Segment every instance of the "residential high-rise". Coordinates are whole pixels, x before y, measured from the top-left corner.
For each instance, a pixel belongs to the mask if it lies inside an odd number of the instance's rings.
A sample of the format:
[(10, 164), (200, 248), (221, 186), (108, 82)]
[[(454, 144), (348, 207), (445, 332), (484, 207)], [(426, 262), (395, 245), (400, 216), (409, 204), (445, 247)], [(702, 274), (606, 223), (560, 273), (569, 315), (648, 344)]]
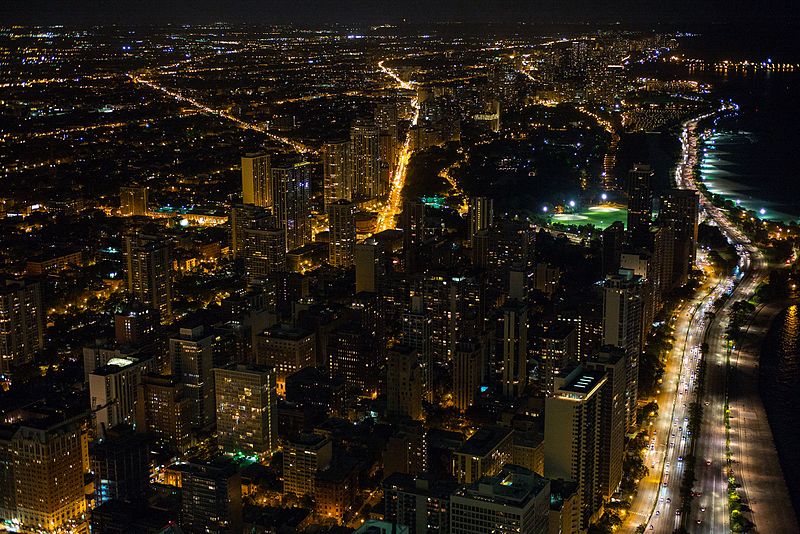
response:
[(478, 395), (483, 373), (484, 361), (484, 350), (478, 339), (468, 338), (457, 343), (453, 363), (453, 401), (455, 406), (463, 412), (473, 405)]
[(115, 314), (114, 320), (115, 330), (115, 340), (117, 344), (134, 347), (143, 346), (153, 341), (159, 328), (160, 320), (158, 311), (154, 309), (146, 307), (137, 302), (135, 302), (120, 312)]
[(270, 209), (265, 208), (249, 204), (234, 204), (231, 209), (229, 219), (231, 235), (231, 252), (234, 258), (242, 257), (245, 249), (246, 239), (246, 231), (250, 229), (264, 229), (275, 228), (275, 220)]
[(187, 394), (184, 384), (175, 376), (149, 374), (142, 377), (137, 393), (136, 419), (137, 425), (137, 431), (149, 433), (153, 435), (157, 443), (179, 452), (185, 452), (191, 444), (190, 428), (194, 404)]
[(95, 436), (102, 436), (106, 430), (111, 429), (120, 424), (133, 424), (135, 420), (137, 392), (137, 388), (141, 380), (141, 376), (147, 371), (147, 362), (134, 359), (114, 358), (105, 365), (94, 369), (89, 375), (89, 389), (93, 424)]
[(622, 252), (625, 239), (625, 225), (620, 221), (615, 221), (602, 231), (602, 255), (603, 275), (614, 274), (618, 271), (620, 264), (620, 256)]
[(356, 282), (356, 293), (366, 292), (373, 293), (377, 293), (381, 284), (381, 280), (385, 274), (386, 252), (382, 243), (374, 238), (369, 238), (362, 242), (354, 245), (354, 255)]
[(576, 325), (566, 322), (555, 322), (542, 337), (541, 344), (540, 389), (543, 396), (550, 396), (553, 392), (555, 378), (568, 362), (578, 362), (578, 338)]
[(578, 496), (582, 529), (587, 529), (602, 507), (603, 489), (600, 482), (602, 405), (603, 391), (607, 381), (605, 372), (587, 370), (579, 366), (571, 374), (557, 380), (553, 396), (545, 399), (545, 477), (552, 479), (563, 479), (578, 483)]
[(5, 414), (8, 420), (14, 420), (13, 424), (2, 425), (0, 441), (0, 456), (3, 460), (3, 479), (8, 482), (0, 491), (0, 500), (4, 508), (4, 519), (18, 523), (20, 531), (81, 532), (85, 525), (86, 499), (84, 493), (84, 467), (88, 465), (87, 451), (82, 434), (83, 416), (71, 418), (54, 410), (33, 408)]
[(35, 353), (43, 348), (44, 342), (44, 323), (45, 313), (42, 303), (41, 287), (38, 282), (8, 279), (4, 280), (0, 278), (0, 374), (11, 374), (14, 367), (32, 361)]
[(515, 398), (522, 395), (527, 385), (527, 358), (528, 354), (527, 341), (528, 322), (527, 308), (521, 301), (509, 301), (502, 309), (502, 348), (503, 366), (502, 383), (504, 396)]
[(626, 356), (626, 412), (627, 428), (632, 431), (636, 423), (636, 405), (638, 393), (638, 380), (639, 356), (642, 349), (642, 319), (643, 307), (641, 278), (635, 275), (629, 270), (620, 269), (619, 274), (607, 277), (604, 284), (603, 301), (603, 345), (610, 345), (624, 349)]
[(363, 200), (372, 199), (388, 193), (388, 184), (383, 184), (380, 179), (379, 134), (378, 128), (374, 121), (367, 119), (358, 119), (350, 126), (350, 143), (351, 169), (353, 181), (353, 195), (355, 199)]
[(181, 473), (181, 506), (179, 524), (184, 532), (191, 533), (237, 534), (242, 532), (242, 510), (241, 477), (236, 464), (222, 457), (211, 463), (191, 461)]
[(493, 476), (500, 472), (504, 466), (513, 462), (513, 432), (511, 428), (495, 426), (482, 426), (452, 454), (452, 474), (459, 483), (466, 484), (471, 484), (486, 476)]
[(586, 364), (587, 369), (605, 372), (607, 377), (607, 385), (602, 389), (600, 435), (599, 481), (601, 489), (605, 498), (610, 498), (617, 490), (622, 478), (623, 471), (624, 445), (626, 426), (625, 393), (627, 379), (625, 361), (626, 356), (623, 350), (615, 347), (604, 347), (589, 358)]
[(458, 489), (458, 485), (449, 479), (437, 480), (427, 476), (420, 476), (416, 478), (412, 475), (397, 472), (388, 476), (382, 483), (386, 520), (402, 527), (408, 527), (408, 534), (445, 534), (450, 532), (450, 500), (452, 493)]
[(149, 191), (148, 187), (131, 186), (126, 187), (120, 187), (120, 214), (124, 216), (146, 216), (149, 211), (148, 206), (149, 202), (148, 195)]
[(472, 484), (455, 492), (450, 498), (450, 534), (484, 534), (488, 532), (544, 534), (548, 533), (548, 523), (550, 507), (550, 496), (549, 481), (527, 469), (518, 466), (510, 465), (495, 475), (484, 477)]
[(286, 250), (291, 250), (302, 246), (311, 241), (310, 200), (311, 179), (313, 164), (296, 158), (287, 158), (283, 161), (272, 163), (271, 174), (273, 185), (273, 213), (278, 227), (286, 230)]
[(422, 295), (413, 295), (411, 299), (411, 311), (402, 315), (402, 328), (401, 339), (404, 344), (416, 350), (422, 376), (422, 382), (423, 398), (429, 402), (433, 402), (433, 387), (432, 370), (433, 366), (430, 337), (432, 328), (432, 321), (429, 314), (424, 310)]
[(423, 269), (423, 262), (421, 256), (421, 246), (425, 238), (425, 205), (419, 200), (412, 199), (406, 200), (403, 204), (403, 210), (401, 214), (401, 224), (403, 232), (403, 250), (405, 266), (405, 270), (410, 273), (413, 273)]
[(413, 419), (420, 419), (422, 415), (423, 385), (422, 369), (419, 364), (417, 350), (407, 345), (395, 345), (387, 351), (387, 377), (386, 381), (387, 401), (387, 413), (396, 416), (403, 416)]
[(330, 232), (329, 249), (329, 261), (331, 265), (338, 267), (350, 267), (354, 262), (354, 249), (356, 241), (356, 226), (355, 222), (356, 204), (344, 199), (340, 199), (331, 203), (328, 210)]
[(191, 328), (180, 328), (178, 336), (169, 339), (169, 350), (173, 374), (179, 377), (185, 388), (193, 408), (191, 421), (193, 426), (203, 428), (212, 424), (215, 416), (214, 406), (213, 365), (213, 336), (205, 333), (202, 325)]
[(219, 446), (227, 453), (241, 452), (245, 454), (268, 458), (277, 450), (277, 400), (275, 371), (271, 368), (232, 364), (226, 367), (214, 369), (214, 377), (216, 405), (216, 421)]
[(146, 495), (150, 483), (149, 436), (143, 433), (134, 432), (131, 426), (123, 425), (105, 433), (88, 445), (92, 471), (95, 477), (95, 505), (111, 500), (133, 501)]
[(293, 436), (286, 440), (283, 453), (284, 493), (290, 493), (300, 497), (307, 495), (313, 495), (315, 488), (315, 474), (328, 468), (332, 459), (332, 443), (329, 438), (319, 434), (300, 434)]
[(284, 228), (253, 228), (244, 230), (244, 248), (243, 253), (245, 274), (248, 282), (251, 286), (269, 277), (272, 273), (284, 271), (286, 267), (286, 247), (287, 233)]
[(283, 324), (277, 324), (256, 335), (254, 353), (256, 365), (275, 368), (278, 391), (282, 396), (285, 391), (285, 381), (287, 376), (299, 370), (316, 365), (316, 336), (313, 332)]
[(351, 144), (349, 140), (338, 140), (325, 143), (322, 148), (324, 183), (324, 206), (326, 210), (337, 200), (342, 199), (349, 200), (353, 199), (353, 185), (351, 163)]
[(636, 164), (629, 173), (626, 188), (628, 199), (627, 230), (630, 244), (637, 248), (642, 247), (649, 248), (650, 229), (652, 222), (652, 213), (653, 193), (652, 188), (653, 170), (649, 165)]
[(125, 236), (125, 243), (127, 266), (127, 278), (128, 292), (136, 299), (148, 306), (159, 311), (162, 321), (168, 321), (172, 314), (172, 247), (170, 241), (158, 237), (141, 234)]
[(682, 286), (687, 283), (689, 274), (696, 259), (696, 253), (698, 233), (698, 221), (699, 199), (698, 194), (695, 190), (681, 189), (671, 189), (661, 195), (659, 210), (659, 223), (672, 229), (674, 234), (673, 263), (673, 271), (675, 286)]
[(273, 205), (273, 188), (271, 180), (271, 158), (269, 154), (253, 153), (248, 153), (241, 157), (242, 183), (243, 203), (253, 205), (264, 208), (271, 208)]
[(493, 199), (488, 197), (471, 197), (469, 203), (470, 239), (474, 254), (476, 236), (480, 232), (489, 229), (493, 223)]
[(345, 380), (346, 387), (357, 395), (370, 396), (377, 394), (380, 384), (380, 368), (378, 360), (378, 347), (375, 339), (368, 331), (356, 324), (347, 324), (330, 333), (328, 341), (329, 370), (332, 377), (340, 377)]

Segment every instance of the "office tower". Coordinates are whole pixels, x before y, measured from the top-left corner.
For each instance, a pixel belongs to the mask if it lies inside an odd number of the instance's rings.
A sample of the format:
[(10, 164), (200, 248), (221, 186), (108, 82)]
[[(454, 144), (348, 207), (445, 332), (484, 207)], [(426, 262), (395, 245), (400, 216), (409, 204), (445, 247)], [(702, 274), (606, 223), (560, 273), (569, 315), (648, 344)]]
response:
[(698, 193), (692, 190), (678, 189), (670, 189), (660, 197), (659, 220), (660, 224), (671, 228), (674, 233), (674, 250), (673, 254), (675, 285), (680, 286), (687, 284), (689, 274), (696, 259), (696, 254), (698, 231), (698, 220), (699, 200)]
[(624, 224), (620, 221), (615, 221), (602, 231), (602, 275), (614, 274), (618, 271), (620, 264), (620, 256), (622, 252), (625, 239), (625, 229)]
[(629, 243), (634, 247), (640, 247), (649, 248), (650, 227), (652, 223), (652, 212), (653, 194), (652, 187), (653, 171), (649, 165), (636, 164), (629, 173), (626, 185), (626, 191), (628, 199), (627, 229), (629, 237)]
[(422, 369), (419, 364), (417, 350), (407, 345), (395, 345), (387, 351), (387, 377), (386, 381), (387, 401), (387, 414), (395, 416), (404, 416), (416, 420), (422, 417), (423, 384)]
[(453, 467), (452, 474), (460, 484), (471, 484), (486, 476), (493, 476), (500, 472), (505, 465), (511, 463), (513, 458), (513, 432), (511, 428), (495, 426), (485, 426), (479, 428), (470, 438), (453, 453), (452, 457)]
[(39, 282), (5, 279), (0, 278), (0, 374), (11, 374), (14, 367), (32, 361), (35, 353), (44, 347), (44, 325), (45, 313), (42, 303), (41, 288)]
[(316, 365), (316, 337), (314, 333), (303, 329), (282, 324), (277, 324), (256, 335), (254, 356), (257, 364), (262, 366), (273, 367), (275, 371), (279, 394), (283, 395), (285, 391), (285, 381), (287, 376), (299, 370)]
[(262, 281), (275, 272), (280, 272), (286, 270), (286, 249), (287, 231), (282, 228), (254, 228), (244, 230), (244, 249), (243, 253), (245, 273), (248, 283), (252, 286)]
[(232, 364), (224, 368), (214, 368), (214, 376), (216, 407), (216, 420), (219, 446), (227, 453), (241, 453), (267, 458), (277, 450), (277, 402), (275, 369), (270, 368)]
[(547, 534), (550, 505), (549, 481), (527, 469), (518, 466), (510, 465), (497, 474), (485, 477), (471, 485), (456, 491), (450, 498), (450, 534), (484, 534), (488, 532), (512, 532), (536, 534)]
[(339, 199), (331, 204), (328, 209), (330, 233), (329, 250), (329, 261), (331, 265), (338, 267), (350, 267), (354, 261), (354, 248), (356, 241), (356, 227), (355, 223), (356, 205), (347, 200)]
[(425, 206), (421, 201), (412, 199), (404, 201), (401, 216), (401, 224), (403, 232), (403, 248), (405, 267), (406, 272), (413, 273), (424, 270), (427, 266), (423, 264), (421, 253), (422, 244), (425, 239)]
[(181, 506), (179, 523), (184, 532), (191, 533), (237, 534), (242, 532), (242, 510), (241, 477), (237, 465), (231, 461), (221, 459), (212, 463), (189, 462), (181, 473)]
[(186, 388), (176, 376), (149, 374), (142, 377), (141, 382), (138, 387), (136, 413), (137, 431), (149, 433), (153, 435), (156, 442), (172, 450), (182, 453), (189, 449), (191, 442), (190, 429), (194, 405), (192, 400), (186, 393)]
[(452, 392), (454, 405), (461, 411), (465, 411), (475, 403), (482, 382), (483, 370), (485, 364), (484, 349), (478, 339), (472, 338), (467, 338), (457, 342), (453, 362), (453, 381)]
[(0, 457), (3, 461), (3, 475), (5, 486), (0, 491), (5, 510), (4, 519), (16, 524), (18, 530), (25, 532), (81, 532), (85, 526), (86, 498), (84, 494), (84, 474), (88, 459), (81, 428), (85, 417), (68, 418), (58, 411), (35, 408), (6, 413), (6, 418), (14, 423), (0, 425)]
[(502, 345), (503, 367), (502, 383), (504, 395), (511, 398), (516, 398), (522, 395), (527, 385), (527, 334), (528, 326), (527, 307), (519, 301), (509, 301), (502, 309)]
[(477, 236), (480, 232), (488, 230), (493, 225), (493, 199), (486, 197), (471, 197), (469, 203), (470, 244), (473, 250), (473, 259), (475, 259), (476, 243)]
[(351, 125), (350, 134), (351, 169), (353, 180), (353, 195), (355, 199), (363, 200), (372, 199), (388, 193), (387, 184), (382, 184), (380, 178), (379, 139), (379, 130), (374, 121), (367, 119), (358, 119)]
[(114, 320), (115, 330), (115, 340), (117, 344), (134, 347), (139, 347), (145, 345), (154, 341), (160, 323), (160, 319), (158, 311), (154, 309), (146, 307), (135, 301), (132, 304), (120, 312), (115, 314)]
[(246, 243), (246, 234), (247, 230), (254, 230), (275, 229), (275, 220), (272, 216), (270, 209), (248, 204), (234, 204), (231, 209), (229, 219), (231, 234), (231, 252), (234, 258), (241, 258), (244, 254)]
[(287, 158), (281, 162), (272, 162), (271, 175), (273, 183), (273, 214), (276, 220), (276, 225), (286, 231), (286, 250), (291, 250), (302, 246), (311, 241), (310, 204), (310, 192), (313, 163), (295, 158)]
[(213, 335), (205, 335), (203, 326), (198, 326), (191, 328), (180, 328), (178, 336), (169, 339), (169, 350), (172, 367), (172, 373), (179, 377), (185, 387), (193, 409), (191, 423), (194, 427), (203, 428), (213, 423), (215, 415), (214, 411), (213, 360)]
[(149, 437), (145, 434), (135, 432), (131, 426), (123, 425), (107, 432), (98, 439), (89, 444), (89, 453), (91, 468), (95, 478), (95, 505), (111, 500), (132, 501), (144, 496), (147, 492), (150, 480)]
[(135, 359), (113, 358), (105, 365), (94, 369), (89, 375), (89, 390), (94, 431), (96, 436), (102, 436), (105, 430), (111, 429), (120, 424), (133, 424), (135, 419), (136, 401), (137, 396), (136, 392), (142, 376), (147, 370), (147, 363)]
[(243, 203), (265, 208), (271, 208), (274, 202), (273, 195), (273, 187), (271, 171), (271, 158), (269, 154), (249, 153), (241, 157), (242, 183)]
[(283, 453), (284, 494), (290, 493), (300, 497), (314, 494), (315, 486), (315, 475), (329, 466), (332, 459), (332, 442), (325, 436), (318, 434), (297, 434), (286, 440)]
[(577, 329), (574, 324), (563, 322), (557, 322), (549, 328), (542, 337), (541, 344), (540, 389), (543, 396), (550, 396), (553, 392), (555, 377), (569, 362), (578, 362), (578, 342)]
[(373, 238), (368, 238), (362, 243), (355, 244), (354, 249), (354, 255), (356, 282), (356, 293), (366, 292), (373, 293), (377, 293), (386, 271), (385, 266), (387, 258), (383, 244)]
[(171, 304), (172, 296), (172, 247), (169, 241), (158, 237), (139, 234), (125, 236), (125, 243), (127, 267), (127, 278), (128, 292), (136, 299), (147, 306), (158, 310), (162, 321), (168, 321), (172, 314)]
[(322, 148), (323, 168), (324, 206), (326, 210), (337, 200), (342, 199), (349, 200), (353, 199), (353, 185), (351, 165), (351, 145), (349, 140), (338, 140), (325, 143)]
[(626, 355), (626, 372), (627, 376), (626, 395), (626, 417), (628, 430), (634, 429), (636, 424), (636, 404), (638, 392), (638, 370), (639, 356), (642, 349), (642, 313), (643, 304), (641, 294), (641, 279), (628, 270), (621, 269), (618, 274), (607, 277), (604, 283), (603, 302), (603, 345), (609, 345), (618, 347), (624, 350)]
[(146, 216), (149, 212), (148, 205), (149, 201), (148, 196), (150, 190), (146, 187), (130, 186), (128, 187), (120, 187), (120, 214), (124, 216)]
[(444, 534), (450, 532), (449, 518), (450, 514), (450, 499), (453, 492), (459, 488), (455, 482), (446, 479), (436, 480), (429, 476), (422, 475), (418, 477), (403, 473), (393, 473), (382, 482), (386, 520), (402, 527), (408, 527), (408, 534)]
[(600, 484), (600, 466), (602, 407), (603, 390), (607, 381), (605, 372), (587, 370), (580, 366), (567, 376), (556, 381), (554, 395), (545, 399), (545, 476), (551, 479), (558, 478), (577, 482), (582, 529), (587, 529), (602, 506), (603, 489)]
[(625, 409), (625, 393), (627, 379), (625, 361), (626, 356), (623, 350), (615, 347), (604, 347), (589, 358), (586, 364), (587, 369), (605, 372), (607, 377), (607, 385), (602, 389), (600, 436), (599, 481), (600, 488), (605, 498), (610, 498), (616, 491), (621, 481), (623, 472), (624, 444), (626, 426)]
[(345, 382), (348, 389), (358, 395), (365, 396), (371, 396), (376, 395), (380, 385), (380, 368), (378, 360), (378, 349), (376, 341), (366, 330), (356, 324), (346, 324), (330, 334), (328, 342), (329, 370), (332, 377), (341, 377)]

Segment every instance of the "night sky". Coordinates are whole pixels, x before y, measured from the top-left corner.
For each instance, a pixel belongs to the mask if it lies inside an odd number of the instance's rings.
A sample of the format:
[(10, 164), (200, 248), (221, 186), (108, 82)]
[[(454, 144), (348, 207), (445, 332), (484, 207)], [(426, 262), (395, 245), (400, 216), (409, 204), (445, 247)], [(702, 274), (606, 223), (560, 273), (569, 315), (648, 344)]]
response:
[(546, 23), (581, 22), (619, 22), (631, 24), (676, 23), (686, 24), (728, 22), (754, 24), (797, 24), (800, 20), (800, 0), (474, 0), (395, 1), (383, 0), (0, 0), (0, 23), (40, 24), (142, 24), (228, 22), (262, 24), (285, 23), (316, 25), (327, 23), (424, 22), (540, 22)]

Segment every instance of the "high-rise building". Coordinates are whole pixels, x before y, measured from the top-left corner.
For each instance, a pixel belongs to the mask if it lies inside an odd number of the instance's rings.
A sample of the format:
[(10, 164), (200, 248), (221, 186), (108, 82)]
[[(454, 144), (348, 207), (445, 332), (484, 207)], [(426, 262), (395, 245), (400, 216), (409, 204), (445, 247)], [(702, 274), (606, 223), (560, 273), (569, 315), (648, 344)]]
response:
[(41, 287), (38, 282), (18, 280), (0, 279), (0, 373), (10, 374), (14, 367), (32, 361), (35, 353), (43, 348), (44, 342), (44, 323), (45, 313), (42, 303)]
[(484, 534), (488, 532), (511, 532), (537, 534), (547, 534), (550, 505), (549, 481), (527, 469), (518, 466), (510, 465), (493, 476), (487, 476), (464, 488), (457, 490), (450, 498), (450, 534)]
[(137, 431), (149, 433), (153, 435), (157, 443), (179, 452), (185, 452), (191, 446), (191, 439), (190, 432), (193, 403), (187, 394), (184, 384), (175, 376), (149, 374), (142, 377), (141, 382), (138, 387), (136, 413)]
[(607, 277), (604, 284), (603, 301), (603, 344), (618, 347), (625, 350), (627, 383), (626, 388), (626, 411), (627, 429), (632, 430), (636, 423), (636, 405), (638, 393), (638, 384), (639, 356), (642, 349), (642, 317), (643, 307), (641, 278), (636, 276), (629, 270), (620, 269), (619, 274)]
[(265, 279), (272, 273), (284, 271), (286, 267), (286, 247), (287, 233), (284, 228), (254, 228), (244, 230), (244, 249), (243, 253), (245, 274), (248, 282), (251, 286)]
[(139, 234), (125, 236), (125, 242), (127, 266), (127, 278), (128, 292), (136, 299), (149, 307), (158, 310), (162, 321), (168, 321), (172, 314), (172, 247), (170, 242), (158, 237)]
[(191, 422), (194, 427), (203, 428), (212, 424), (215, 416), (214, 408), (213, 363), (213, 336), (205, 334), (203, 326), (198, 326), (191, 328), (180, 328), (178, 336), (169, 339), (169, 350), (172, 369), (172, 373), (179, 377), (185, 387), (193, 409)]
[(269, 154), (249, 153), (241, 157), (243, 203), (253, 205), (264, 208), (271, 208), (273, 205), (273, 188), (271, 172), (271, 158)]
[(145, 345), (154, 341), (160, 323), (160, 319), (158, 311), (154, 309), (146, 307), (135, 301), (132, 305), (115, 314), (114, 322), (115, 328), (115, 340), (117, 344), (132, 347), (139, 347)]
[(620, 256), (622, 252), (625, 239), (625, 225), (620, 221), (615, 221), (602, 231), (602, 255), (603, 275), (615, 274), (618, 270), (620, 265)]
[(571, 374), (557, 380), (554, 395), (545, 399), (545, 476), (551, 479), (562, 479), (576, 482), (578, 486), (578, 496), (582, 529), (587, 529), (601, 509), (603, 493), (600, 483), (600, 466), (602, 407), (603, 389), (606, 385), (606, 374), (602, 371), (591, 371), (579, 366)]
[(527, 339), (528, 321), (527, 308), (521, 301), (509, 301), (502, 309), (502, 346), (503, 368), (502, 383), (504, 395), (511, 398), (516, 398), (522, 395), (527, 385), (527, 358), (528, 354)]
[(329, 438), (319, 434), (301, 434), (293, 436), (286, 440), (283, 453), (284, 493), (290, 493), (300, 497), (307, 495), (313, 495), (315, 488), (315, 477), (317, 473), (328, 468), (332, 459), (332, 443)]
[(231, 234), (231, 252), (234, 258), (238, 258), (242, 256), (244, 252), (246, 243), (246, 231), (252, 229), (268, 229), (275, 228), (275, 220), (270, 209), (265, 208), (249, 204), (235, 204), (231, 209), (229, 218)]
[(402, 315), (402, 328), (401, 339), (404, 344), (416, 350), (422, 376), (422, 382), (423, 398), (429, 402), (433, 402), (432, 355), (430, 338), (432, 326), (432, 321), (429, 314), (424, 309), (422, 295), (413, 295), (411, 299), (411, 311)]
[(626, 425), (625, 394), (627, 379), (625, 361), (626, 356), (623, 350), (615, 347), (604, 347), (589, 358), (586, 364), (587, 369), (605, 372), (607, 377), (607, 385), (602, 389), (600, 434), (599, 471), (599, 484), (605, 498), (610, 498), (617, 490), (622, 478), (623, 471), (624, 445)]
[(325, 143), (322, 148), (324, 183), (324, 206), (326, 210), (337, 200), (342, 199), (349, 200), (353, 199), (353, 184), (351, 164), (351, 144), (349, 140), (338, 140)]
[(423, 263), (421, 256), (421, 246), (426, 237), (425, 234), (425, 204), (418, 200), (408, 200), (403, 203), (403, 210), (401, 214), (401, 224), (403, 232), (403, 249), (405, 266), (405, 270), (410, 273), (414, 273), (426, 267)]
[(350, 145), (351, 165), (353, 181), (353, 194), (356, 199), (363, 200), (376, 198), (388, 193), (388, 185), (381, 182), (380, 175), (379, 129), (373, 120), (365, 119), (358, 119), (350, 127)]
[(500, 472), (505, 465), (512, 463), (513, 457), (513, 432), (511, 428), (495, 426), (482, 426), (452, 454), (453, 465), (452, 474), (459, 483), (466, 484), (471, 484), (486, 476), (493, 476)]
[(386, 381), (387, 401), (387, 413), (396, 416), (404, 416), (414, 419), (420, 419), (422, 415), (423, 385), (422, 369), (419, 364), (417, 350), (407, 345), (395, 345), (387, 352), (387, 377)]
[(541, 344), (540, 389), (543, 396), (550, 396), (553, 392), (555, 378), (568, 362), (578, 362), (578, 342), (577, 329), (575, 325), (567, 322), (557, 322), (549, 328), (542, 337)]
[(84, 472), (88, 462), (87, 450), (81, 428), (84, 417), (69, 418), (53, 410), (32, 408), (6, 414), (7, 420), (14, 420), (13, 424), (3, 425), (0, 440), (0, 456), (3, 460), (3, 477), (5, 484), (0, 489), (0, 499), (4, 509), (4, 519), (16, 523), (20, 531), (53, 532), (85, 532), (86, 499), (84, 493)]
[(393, 473), (384, 480), (382, 484), (383, 488), (386, 520), (402, 527), (408, 527), (408, 534), (444, 534), (450, 532), (450, 497), (459, 488), (455, 482), (446, 479), (442, 480), (435, 480), (427, 476), (416, 477), (403, 473)]
[(378, 358), (378, 347), (375, 339), (368, 331), (356, 324), (346, 324), (329, 334), (328, 341), (329, 370), (332, 377), (341, 377), (345, 382), (347, 388), (359, 395), (370, 396), (377, 394), (380, 384), (380, 368)]
[(480, 232), (489, 229), (493, 223), (493, 199), (486, 197), (471, 197), (469, 203), (470, 239), (474, 254), (476, 236)]
[(226, 367), (214, 369), (214, 375), (216, 406), (216, 420), (219, 446), (227, 453), (241, 452), (247, 455), (255, 455), (268, 458), (277, 448), (277, 400), (275, 371), (271, 368), (232, 364)]
[(148, 206), (149, 202), (148, 195), (149, 191), (147, 187), (129, 186), (120, 188), (120, 214), (124, 216), (146, 216), (149, 212)]
[(632, 246), (649, 248), (650, 229), (652, 222), (652, 212), (653, 194), (652, 187), (653, 171), (649, 165), (636, 164), (629, 173), (626, 188), (628, 199), (627, 229), (629, 236), (629, 241)]
[(134, 432), (131, 426), (124, 425), (107, 432), (88, 445), (92, 471), (95, 477), (95, 501), (96, 505), (112, 500), (132, 501), (142, 497), (147, 493), (150, 481), (149, 436), (143, 433)]
[(478, 395), (482, 380), (484, 364), (484, 349), (478, 339), (467, 338), (457, 342), (453, 363), (453, 401), (455, 406), (463, 412), (473, 405)]
[(89, 388), (92, 417), (95, 435), (102, 436), (106, 430), (111, 429), (120, 424), (133, 424), (135, 420), (137, 393), (137, 388), (141, 380), (142, 375), (147, 371), (147, 362), (134, 359), (113, 358), (105, 365), (94, 369), (89, 375)]
[(385, 274), (386, 252), (382, 243), (374, 238), (369, 238), (362, 242), (354, 245), (354, 255), (356, 282), (356, 293), (366, 292), (373, 293), (377, 293), (380, 287), (381, 281)]
[(278, 391), (282, 396), (285, 392), (285, 381), (287, 376), (299, 370), (316, 365), (316, 338), (315, 333), (304, 329), (282, 324), (277, 324), (256, 335), (254, 355), (257, 365), (275, 368)]
[(237, 465), (231, 461), (221, 458), (213, 463), (190, 462), (181, 473), (181, 506), (179, 524), (183, 531), (189, 533), (237, 534), (242, 532), (242, 510), (241, 477)]
[(273, 213), (275, 217), (277, 226), (286, 231), (286, 251), (301, 247), (311, 241), (310, 198), (311, 179), (313, 164), (296, 158), (288, 158), (281, 162), (273, 162), (271, 172), (273, 184)]
[(329, 249), (329, 262), (335, 267), (350, 267), (354, 262), (354, 249), (356, 241), (356, 226), (355, 222), (356, 204), (344, 199), (340, 199), (331, 203), (328, 210), (330, 232)]
[(698, 221), (699, 197), (696, 191), (684, 189), (672, 189), (665, 192), (660, 198), (659, 217), (660, 224), (672, 228), (674, 235), (673, 270), (675, 286), (681, 286), (687, 283), (689, 274), (696, 259), (696, 253), (698, 233)]

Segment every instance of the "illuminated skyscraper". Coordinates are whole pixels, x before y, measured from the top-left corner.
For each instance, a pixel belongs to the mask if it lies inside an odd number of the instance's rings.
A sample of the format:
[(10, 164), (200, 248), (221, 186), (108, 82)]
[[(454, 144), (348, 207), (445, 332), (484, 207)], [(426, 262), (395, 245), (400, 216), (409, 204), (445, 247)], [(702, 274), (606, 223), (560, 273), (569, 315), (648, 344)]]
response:
[(286, 250), (291, 250), (302, 246), (311, 241), (310, 204), (310, 194), (312, 167), (312, 163), (293, 158), (289, 158), (282, 162), (273, 162), (272, 167), (273, 195), (273, 214), (276, 220), (276, 225), (286, 231)]
[(45, 314), (42, 304), (42, 297), (39, 282), (5, 279), (0, 279), (0, 373), (9, 374), (15, 366), (32, 361), (35, 353), (43, 348), (44, 340), (44, 322)]
[(130, 187), (120, 187), (120, 214), (124, 216), (146, 216), (149, 211), (148, 207), (149, 201), (148, 197), (149, 189), (145, 187), (130, 186)]
[(329, 261), (333, 266), (342, 267), (350, 267), (354, 261), (354, 249), (356, 241), (356, 228), (355, 224), (356, 206), (348, 200), (340, 199), (332, 203), (328, 209), (330, 231), (329, 252)]
[(273, 188), (271, 180), (271, 159), (269, 154), (249, 153), (241, 157), (243, 203), (268, 208), (273, 207)]
[(379, 130), (374, 121), (366, 119), (359, 119), (353, 123), (350, 130), (351, 154), (351, 165), (353, 180), (353, 194), (355, 198), (362, 200), (375, 198), (388, 193), (387, 184), (382, 184), (380, 179), (379, 136)]
[(286, 230), (282, 228), (254, 228), (244, 230), (244, 247), (242, 255), (244, 259), (244, 269), (247, 280), (250, 285), (266, 278), (269, 274), (286, 270)]
[(274, 369), (265, 367), (256, 367), (233, 364), (227, 367), (214, 369), (214, 379), (216, 395), (216, 416), (220, 447), (226, 452), (231, 453), (241, 452), (248, 455), (256, 455), (268, 458), (277, 448), (277, 406), (276, 377)]
[(339, 140), (326, 143), (322, 146), (324, 182), (324, 205), (326, 210), (337, 200), (342, 199), (351, 200), (353, 196), (353, 184), (351, 164), (351, 142), (347, 140)]
[(231, 233), (231, 251), (234, 258), (242, 257), (244, 251), (246, 240), (246, 231), (249, 229), (266, 229), (275, 227), (275, 221), (269, 209), (247, 204), (237, 204), (232, 207), (229, 218)]
[(125, 236), (128, 292), (136, 299), (148, 306), (159, 311), (162, 321), (168, 321), (172, 314), (172, 246), (169, 241), (158, 237), (140, 234)]
[(672, 229), (674, 234), (673, 259), (673, 273), (675, 285), (680, 286), (687, 284), (689, 274), (696, 259), (696, 250), (697, 246), (699, 198), (697, 191), (682, 189), (670, 189), (660, 197), (659, 217), (659, 223)]
[(650, 166), (638, 164), (629, 172), (626, 188), (628, 199), (627, 229), (630, 243), (633, 247), (642, 247), (649, 248), (650, 228), (652, 224), (652, 211), (653, 195), (652, 186), (653, 172)]

